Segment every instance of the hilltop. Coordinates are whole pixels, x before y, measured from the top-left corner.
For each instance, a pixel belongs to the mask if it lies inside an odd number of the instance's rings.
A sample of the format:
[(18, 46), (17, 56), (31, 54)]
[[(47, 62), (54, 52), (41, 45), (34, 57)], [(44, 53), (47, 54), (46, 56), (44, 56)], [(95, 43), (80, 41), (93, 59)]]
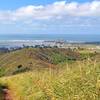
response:
[(50, 68), (48, 67), (55, 68), (58, 64), (68, 61), (72, 61), (81, 60), (82, 57), (81, 57), (80, 53), (66, 49), (50, 48), (24, 48), (24, 49), (13, 51), (5, 53), (0, 54), (0, 76), (9, 75), (16, 74), (22, 72), (24, 72), (32, 70), (39, 69), (37, 70), (44, 68)]

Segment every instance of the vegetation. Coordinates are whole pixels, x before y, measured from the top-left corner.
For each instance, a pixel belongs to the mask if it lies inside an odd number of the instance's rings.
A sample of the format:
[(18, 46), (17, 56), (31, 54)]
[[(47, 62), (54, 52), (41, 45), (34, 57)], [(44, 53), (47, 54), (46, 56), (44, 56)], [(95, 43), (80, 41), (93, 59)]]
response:
[[(5, 53), (1, 55), (0, 56), (0, 76), (6, 76), (15, 74), (24, 72), (37, 69), (42, 69), (47, 68), (52, 66), (54, 67), (59, 64), (61, 63), (75, 61), (75, 60), (79, 60), (81, 59), (81, 55), (77, 52), (77, 53), (73, 51), (66, 50), (66, 49), (50, 48), (26, 48), (24, 49), (15, 51), (7, 53)], [(21, 68), (18, 68), (19, 65), (21, 65)]]
[(67, 100), (99, 100), (100, 96), (100, 65), (99, 63), (95, 65), (95, 63), (90, 61), (91, 62), (82, 62), (84, 63), (78, 62), (74, 63), (74, 66), (73, 64), (69, 65), (66, 64), (63, 69), (59, 70), (60, 71), (50, 69), (46, 71), (47, 70), (43, 70), (39, 72), (38, 71), (32, 72), (26, 72), (26, 73), (13, 76), (9, 77), (5, 77), (0, 79), (0, 83), (4, 85), (4, 84), (8, 86), (11, 90), (13, 94), (14, 100)]
[[(13, 99), (16, 100), (99, 100), (100, 98), (100, 53), (96, 54), (95, 52), (75, 51), (68, 51), (64, 49), (42, 48), (38, 49), (27, 48), (29, 49), (25, 49), (8, 53), (5, 54), (0, 57), (1, 61), (0, 62), (1, 67), (0, 71), (0, 75), (6, 77), (1, 77), (0, 80), (0, 97), (4, 97), (3, 96), (2, 91), (2, 87), (8, 87), (13, 95)], [(8, 74), (9, 72), (7, 71), (11, 71), (10, 74)], [(4, 62), (7, 60), (6, 64)], [(83, 59), (84, 57), (85, 55), (85, 59)], [(8, 65), (8, 67), (4, 66)], [(4, 99), (0, 98), (0, 100)], [(51, 66), (52, 64), (53, 68)], [(9, 75), (10, 75), (11, 76), (6, 76)]]
[(0, 68), (0, 77), (4, 76), (5, 70), (5, 68)]

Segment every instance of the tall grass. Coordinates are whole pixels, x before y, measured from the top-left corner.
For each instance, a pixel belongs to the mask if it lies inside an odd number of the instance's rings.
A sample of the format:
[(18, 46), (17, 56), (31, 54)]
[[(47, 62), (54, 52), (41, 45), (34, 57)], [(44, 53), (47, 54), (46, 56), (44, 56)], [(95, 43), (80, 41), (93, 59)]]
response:
[(44, 70), (32, 72), (27, 72), (23, 74), (17, 75), (10, 77), (5, 77), (0, 79), (0, 83), (4, 85), (4, 84), (8, 86), (11, 90), (14, 98), (14, 100), (100, 100), (100, 63), (94, 62), (88, 60), (87, 62), (78, 62), (68, 65), (70, 64), (65, 64), (62, 68), (58, 70), (54, 70), (50, 69), (48, 70)]

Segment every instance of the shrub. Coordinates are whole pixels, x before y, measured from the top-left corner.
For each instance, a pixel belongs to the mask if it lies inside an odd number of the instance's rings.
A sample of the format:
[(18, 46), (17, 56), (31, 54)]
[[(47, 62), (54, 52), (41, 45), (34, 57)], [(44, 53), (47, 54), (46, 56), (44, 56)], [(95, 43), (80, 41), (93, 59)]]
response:
[(17, 68), (17, 70), (13, 72), (13, 75), (20, 73), (26, 72), (30, 70), (30, 68), (26, 67), (21, 66), (23, 65), (19, 65)]

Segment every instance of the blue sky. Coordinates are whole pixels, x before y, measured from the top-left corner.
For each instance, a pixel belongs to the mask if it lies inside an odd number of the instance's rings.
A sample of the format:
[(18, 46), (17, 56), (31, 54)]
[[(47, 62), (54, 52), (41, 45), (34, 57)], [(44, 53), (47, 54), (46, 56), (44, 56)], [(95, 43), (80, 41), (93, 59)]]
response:
[(100, 1), (98, 0), (0, 0), (0, 34), (45, 34), (43, 33), (50, 34), (58, 34), (56, 33), (63, 34), (100, 34)]
[[(2, 10), (7, 9), (15, 9), (19, 7), (30, 5), (43, 5), (50, 4), (56, 1), (64, 1), (62, 0), (0, 0), (0, 9), (4, 9)], [(82, 3), (85, 2), (90, 2), (94, 0), (66, 0), (66, 2), (70, 2), (74, 1)]]

